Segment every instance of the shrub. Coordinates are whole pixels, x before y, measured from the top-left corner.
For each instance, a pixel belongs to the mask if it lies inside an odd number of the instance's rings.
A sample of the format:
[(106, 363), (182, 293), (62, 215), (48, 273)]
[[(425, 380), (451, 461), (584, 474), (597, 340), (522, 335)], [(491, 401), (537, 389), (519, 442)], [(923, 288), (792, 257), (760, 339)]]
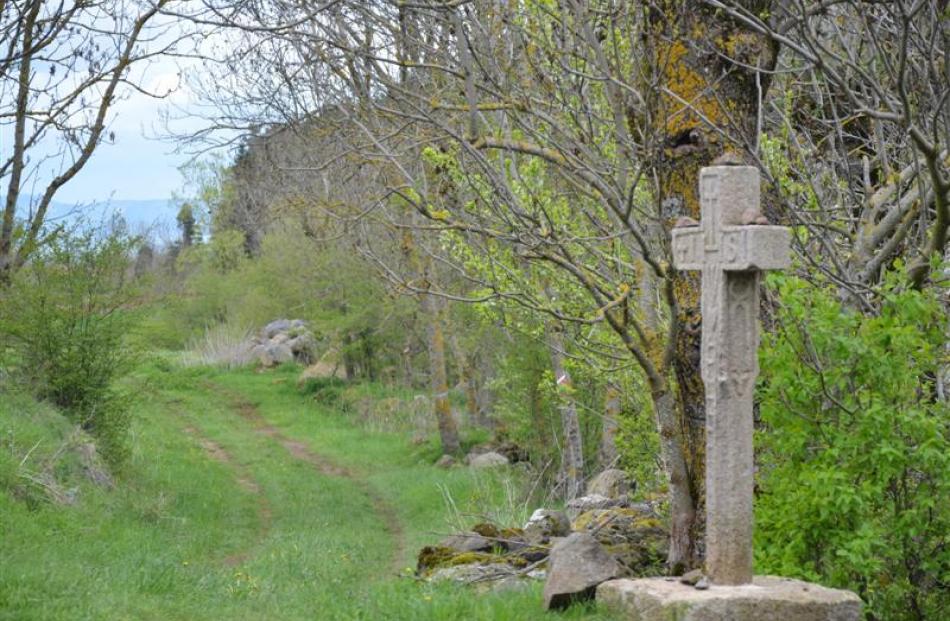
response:
[(128, 401), (114, 387), (114, 380), (130, 366), (131, 353), (123, 340), (133, 321), (130, 305), (134, 292), (127, 278), (134, 241), (117, 234), (103, 234), (95, 232), (57, 234), (20, 270), (0, 295), (0, 335), (10, 344), (16, 374), (30, 383), (39, 397), (47, 399), (63, 409), (69, 418), (97, 437), (102, 454), (113, 463), (121, 462), (126, 454), (125, 438), (129, 422)]
[(334, 407), (340, 404), (343, 392), (346, 387), (346, 381), (335, 377), (320, 377), (318, 378), (309, 378), (303, 382), (299, 389), (302, 394), (311, 395), (316, 402), (329, 407)]
[(794, 278), (773, 278), (781, 298), (776, 331), (768, 339), (762, 355), (761, 430), (757, 438), (760, 458), (757, 505), (757, 572), (798, 576), (854, 590), (866, 601), (870, 619), (904, 620), (945, 619), (950, 601), (950, 548), (947, 537), (950, 521), (950, 406), (936, 396), (933, 377), (946, 360), (948, 318), (935, 293), (883, 288), (880, 311), (869, 316), (843, 306), (832, 289), (816, 287)]

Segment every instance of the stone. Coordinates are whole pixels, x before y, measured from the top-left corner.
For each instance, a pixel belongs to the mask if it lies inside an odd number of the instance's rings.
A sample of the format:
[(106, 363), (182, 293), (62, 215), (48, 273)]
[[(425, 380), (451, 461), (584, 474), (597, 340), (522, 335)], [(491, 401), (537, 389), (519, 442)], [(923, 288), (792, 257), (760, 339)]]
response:
[(694, 586), (704, 578), (706, 577), (701, 569), (695, 569), (686, 573), (679, 577), (679, 582), (687, 585)]
[(565, 512), (549, 509), (540, 508), (535, 510), (523, 528), (523, 535), (528, 544), (535, 545), (548, 543), (552, 537), (565, 537), (571, 533), (571, 523)]
[(662, 578), (610, 580), (597, 587), (596, 597), (599, 603), (623, 618), (635, 621), (858, 621), (862, 619), (862, 601), (853, 593), (795, 580), (766, 576), (756, 576), (751, 584), (722, 586), (713, 584), (704, 590)]
[(507, 546), (512, 552), (514, 556), (521, 559), (528, 564), (533, 564), (543, 560), (549, 556), (550, 552), (548, 548), (540, 546), (531, 546), (525, 545), (520, 548), (517, 544)]
[(476, 552), (489, 551), (495, 546), (492, 540), (474, 532), (452, 535), (441, 541), (437, 546), (447, 548), (460, 552)]
[(288, 362), (293, 361), (294, 357), (290, 348), (283, 342), (278, 344), (273, 344), (265, 345), (263, 349), (263, 355), (259, 355), (259, 360), (264, 367), (271, 367)]
[(436, 546), (426, 546), (421, 549), (417, 556), (417, 574), (421, 576), (428, 576), (437, 568), (479, 563), (483, 564), (490, 563), (501, 563), (505, 560), (499, 555), (483, 552), (475, 551), (461, 552), (450, 547)]
[(302, 350), (315, 350), (317, 343), (317, 339), (311, 331), (304, 329), (296, 329), (292, 332), (288, 334), (290, 338), (289, 342), (295, 351)]
[(759, 328), (757, 323), (759, 275), (762, 270), (783, 268), (789, 266), (791, 231), (786, 227), (753, 224), (759, 213), (760, 177), (757, 169), (750, 166), (714, 166), (701, 169), (699, 182), (702, 215), (700, 227), (673, 228), (673, 263), (678, 270), (702, 270), (701, 309), (702, 315), (701, 372), (706, 394), (706, 569), (713, 584), (746, 584), (752, 579), (753, 493), (753, 391), (758, 371)]
[(470, 583), (502, 579), (516, 574), (518, 570), (505, 563), (490, 563), (484, 564), (475, 563), (438, 568), (428, 576), (428, 580), (433, 582), (450, 581), (466, 584)]
[(545, 609), (562, 609), (574, 602), (593, 598), (598, 585), (617, 576), (620, 571), (619, 565), (593, 537), (586, 533), (574, 533), (556, 544), (551, 551), (548, 563), (548, 574), (543, 593)]
[(279, 333), (275, 335), (270, 339), (270, 344), (273, 345), (287, 343), (292, 339), (288, 334), (284, 333)]
[(673, 226), (677, 228), (692, 227), (698, 227), (700, 223), (694, 219), (690, 217), (686, 216), (679, 216)]
[(304, 364), (311, 364), (316, 358), (317, 343), (315, 337), (309, 332), (304, 332), (299, 335), (288, 340), (287, 343), (294, 355), (295, 360), (299, 363)]
[(251, 348), (250, 353), (251, 358), (258, 361), (261, 366), (267, 367), (272, 365), (270, 358), (267, 354), (266, 347), (262, 344), (256, 344)]
[(469, 466), (476, 469), (489, 468), (508, 465), (509, 463), (508, 459), (502, 455), (495, 452), (492, 451), (472, 456), (471, 459), (467, 459)]
[(569, 517), (573, 520), (583, 513), (596, 509), (602, 509), (626, 506), (629, 504), (626, 498), (612, 498), (599, 494), (591, 494), (570, 500), (566, 504), (566, 510)]
[(618, 469), (611, 468), (603, 471), (594, 477), (588, 484), (586, 490), (587, 495), (598, 495), (610, 498), (624, 498), (634, 489), (634, 485), (627, 473)]
[(457, 461), (455, 457), (448, 454), (443, 454), (435, 464), (436, 467), (447, 469), (457, 465)]
[(755, 207), (750, 207), (744, 211), (742, 215), (740, 224), (749, 225), (756, 224), (758, 219), (762, 216), (761, 212)]
[(485, 564), (471, 564), (440, 568), (432, 572), (427, 579), (431, 582), (448, 581), (474, 586), (481, 591), (496, 592), (515, 590), (529, 586), (546, 577), (546, 572), (541, 569), (534, 569), (526, 572), (505, 563), (489, 563)]
[(309, 380), (316, 379), (323, 379), (330, 378), (345, 379), (345, 371), (343, 366), (339, 360), (338, 351), (331, 349), (325, 352), (318, 360), (309, 366), (302, 372), (297, 381), (297, 387), (303, 387)]
[(292, 321), (287, 319), (278, 319), (267, 324), (262, 330), (262, 335), (267, 339), (271, 339), (279, 333), (286, 332), (292, 329), (294, 326)]
[(597, 509), (584, 513), (573, 522), (574, 531), (590, 533), (622, 567), (621, 577), (639, 577), (659, 574), (665, 571), (665, 563), (669, 547), (669, 534), (655, 514), (648, 510), (626, 507), (622, 508)]

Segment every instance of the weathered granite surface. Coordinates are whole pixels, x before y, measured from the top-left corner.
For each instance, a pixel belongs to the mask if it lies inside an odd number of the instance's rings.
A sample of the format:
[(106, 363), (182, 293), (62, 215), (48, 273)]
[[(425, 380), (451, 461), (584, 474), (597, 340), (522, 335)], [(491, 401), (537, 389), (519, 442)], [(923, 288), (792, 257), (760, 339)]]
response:
[(577, 601), (590, 599), (594, 596), (597, 585), (621, 574), (621, 568), (594, 537), (586, 533), (575, 532), (555, 544), (549, 556), (547, 580), (543, 592), (545, 609), (562, 609)]
[(862, 601), (853, 593), (795, 580), (768, 576), (756, 576), (751, 584), (722, 586), (714, 585), (704, 591), (668, 578), (627, 579), (611, 580), (600, 585), (596, 592), (596, 599), (606, 606), (619, 612), (630, 621), (861, 621)]

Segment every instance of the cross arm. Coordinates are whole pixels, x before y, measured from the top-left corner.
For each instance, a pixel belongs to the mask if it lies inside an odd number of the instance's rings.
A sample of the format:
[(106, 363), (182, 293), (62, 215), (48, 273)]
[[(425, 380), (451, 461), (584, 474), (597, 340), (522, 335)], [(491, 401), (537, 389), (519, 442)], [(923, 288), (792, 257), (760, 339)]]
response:
[(726, 271), (758, 271), (782, 269), (788, 267), (791, 262), (791, 231), (788, 227), (769, 225), (755, 225), (751, 226), (722, 226), (721, 259), (722, 269)]
[(703, 270), (704, 254), (704, 236), (702, 228), (695, 227), (686, 227), (674, 228), (672, 232), (672, 247), (674, 267), (679, 270)]
[(744, 225), (740, 226), (723, 226), (717, 234), (708, 232), (699, 227), (684, 227), (672, 229), (672, 243), (674, 267), (679, 270), (701, 270), (716, 267), (725, 271), (760, 271), (787, 268), (791, 261), (791, 231), (788, 227), (768, 225)]

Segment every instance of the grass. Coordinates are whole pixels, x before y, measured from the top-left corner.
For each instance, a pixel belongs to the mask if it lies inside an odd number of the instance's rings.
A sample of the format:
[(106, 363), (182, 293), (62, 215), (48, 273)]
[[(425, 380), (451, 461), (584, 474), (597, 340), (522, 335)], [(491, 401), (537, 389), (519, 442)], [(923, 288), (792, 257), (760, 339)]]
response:
[[(559, 614), (540, 611), (540, 586), (497, 594), (482, 594), (452, 585), (419, 584), (408, 575), (417, 550), (449, 530), (449, 521), (468, 518), (448, 513), (443, 498), (448, 494), (463, 513), (517, 513), (517, 507), (506, 507), (503, 476), (433, 468), (433, 445), (412, 446), (408, 434), (367, 432), (344, 415), (317, 405), (295, 389), (296, 368), (283, 368), (264, 374), (151, 364), (134, 378), (133, 387), (140, 397), (136, 408), (133, 455), (115, 490), (98, 489), (80, 478), (80, 468), (60, 450), (56, 477), (79, 488), (78, 502), (68, 507), (23, 494), (19, 469), (46, 466), (72, 431), (53, 410), (21, 396), (3, 396), (0, 411), (0, 619), (32, 620), (83, 619), (407, 619), (607, 619), (605, 613), (581, 606)], [(287, 446), (295, 447), (318, 463), (292, 455)], [(32, 446), (28, 460), (19, 462)]]

